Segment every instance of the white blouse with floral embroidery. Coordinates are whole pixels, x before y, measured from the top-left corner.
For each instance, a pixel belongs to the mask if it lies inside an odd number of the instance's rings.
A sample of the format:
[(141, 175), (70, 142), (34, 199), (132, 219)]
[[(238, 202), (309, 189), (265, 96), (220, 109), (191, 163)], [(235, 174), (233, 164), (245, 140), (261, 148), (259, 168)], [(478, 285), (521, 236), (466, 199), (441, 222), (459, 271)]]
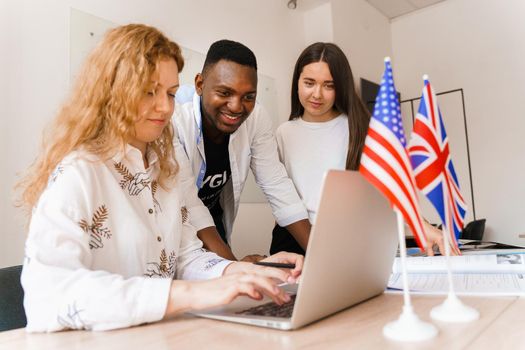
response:
[[(193, 200), (186, 200), (193, 190), (181, 186), (185, 182), (178, 176), (167, 192), (155, 180), (159, 171), (159, 165), (155, 152), (148, 152), (149, 168), (145, 170), (140, 151), (128, 145), (124, 152), (105, 162), (86, 152), (74, 152), (63, 160), (52, 175), (33, 212), (26, 244), (26, 256), (21, 280), (24, 288), (28, 331), (56, 331), (66, 329), (82, 329), (103, 330), (126, 327), (160, 320), (166, 311), (171, 279), (205, 279), (219, 277), (230, 262), (202, 249), (202, 242), (197, 238), (195, 229), (189, 222)], [(182, 169), (179, 174), (188, 173)], [(197, 201), (195, 205), (203, 205)]]

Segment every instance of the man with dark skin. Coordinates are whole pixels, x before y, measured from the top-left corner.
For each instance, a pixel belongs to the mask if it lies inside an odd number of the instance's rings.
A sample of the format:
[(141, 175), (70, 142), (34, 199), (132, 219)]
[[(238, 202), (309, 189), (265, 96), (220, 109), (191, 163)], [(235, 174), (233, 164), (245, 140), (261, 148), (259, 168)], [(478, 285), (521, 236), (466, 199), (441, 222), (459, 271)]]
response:
[[(207, 208), (213, 220), (202, 212), (194, 208), (188, 208), (199, 213), (190, 215), (192, 223), (198, 230), (198, 235), (206, 248), (228, 259), (235, 259), (229, 244), (233, 222), (238, 210), (240, 196), (250, 168), (254, 174), (256, 181), (268, 199), (277, 223), (287, 228), (301, 246), (306, 249), (311, 226), (304, 206), (278, 157), (276, 142), (273, 135), (271, 121), (263, 109), (256, 103), (257, 89), (257, 68), (255, 56), (251, 50), (242, 44), (227, 40), (222, 40), (210, 45), (202, 71), (195, 78), (195, 93), (192, 101), (185, 103), (177, 109), (173, 119), (177, 130), (175, 139), (176, 147), (188, 157), (181, 161), (189, 161), (198, 190), (199, 197)], [(244, 260), (259, 260), (261, 256), (247, 256)]]

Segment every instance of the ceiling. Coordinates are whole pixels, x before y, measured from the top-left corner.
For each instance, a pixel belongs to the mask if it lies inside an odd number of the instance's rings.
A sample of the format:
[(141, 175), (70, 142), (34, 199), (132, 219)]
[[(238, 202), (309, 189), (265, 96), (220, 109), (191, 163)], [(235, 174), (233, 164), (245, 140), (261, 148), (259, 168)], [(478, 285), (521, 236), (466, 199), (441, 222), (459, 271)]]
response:
[[(446, 0), (364, 0), (366, 1), (389, 19), (392, 19), (444, 1)], [(287, 3), (294, 2), (297, 4), (297, 9), (301, 11), (305, 11), (330, 2), (330, 0), (282, 0)]]
[(365, 0), (388, 18), (391, 19), (435, 4), (446, 0)]

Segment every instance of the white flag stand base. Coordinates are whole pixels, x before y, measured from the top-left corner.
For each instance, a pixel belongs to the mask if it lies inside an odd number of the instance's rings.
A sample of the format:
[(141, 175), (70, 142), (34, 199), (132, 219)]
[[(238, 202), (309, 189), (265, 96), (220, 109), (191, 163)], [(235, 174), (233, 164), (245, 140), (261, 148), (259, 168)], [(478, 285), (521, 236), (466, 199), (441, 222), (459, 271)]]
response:
[(413, 310), (411, 306), (404, 305), (402, 315), (395, 321), (386, 324), (383, 328), (383, 335), (387, 338), (397, 341), (414, 342), (427, 340), (436, 336), (438, 332), (437, 328), (431, 324), (420, 320)]
[(440, 321), (449, 322), (459, 323), (466, 322), (471, 322), (479, 319), (480, 315), (477, 310), (462, 303), (460, 299), (454, 294), (449, 294), (446, 300), (442, 304), (432, 308), (430, 315), (432, 319)]

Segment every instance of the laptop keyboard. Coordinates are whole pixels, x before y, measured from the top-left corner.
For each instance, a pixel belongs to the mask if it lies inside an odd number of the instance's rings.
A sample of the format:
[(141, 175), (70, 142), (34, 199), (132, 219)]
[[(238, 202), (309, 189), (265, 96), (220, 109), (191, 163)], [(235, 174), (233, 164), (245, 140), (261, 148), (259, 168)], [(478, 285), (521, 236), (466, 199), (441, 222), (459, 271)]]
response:
[(236, 314), (247, 315), (270, 316), (275, 317), (290, 318), (292, 314), (295, 301), (297, 295), (290, 295), (291, 299), (290, 301), (282, 305), (278, 305), (273, 302), (271, 302), (261, 305), (244, 310), (236, 312)]

